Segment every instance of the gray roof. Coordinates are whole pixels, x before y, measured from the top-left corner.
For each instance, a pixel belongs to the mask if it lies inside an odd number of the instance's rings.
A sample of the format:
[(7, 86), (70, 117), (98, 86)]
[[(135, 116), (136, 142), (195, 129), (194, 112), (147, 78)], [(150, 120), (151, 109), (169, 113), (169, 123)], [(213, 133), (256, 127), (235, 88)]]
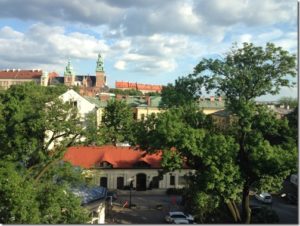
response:
[(82, 200), (82, 202), (81, 202), (83, 205), (86, 204), (102, 199), (103, 199), (106, 197), (107, 189), (103, 187), (91, 187), (93, 188), (85, 187), (81, 187), (77, 188), (72, 188), (71, 190), (73, 194), (81, 198)]

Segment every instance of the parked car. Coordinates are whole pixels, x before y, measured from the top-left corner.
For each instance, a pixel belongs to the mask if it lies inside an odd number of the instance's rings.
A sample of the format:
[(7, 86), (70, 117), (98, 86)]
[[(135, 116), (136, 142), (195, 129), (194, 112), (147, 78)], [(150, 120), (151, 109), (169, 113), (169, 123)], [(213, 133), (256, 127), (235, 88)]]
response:
[(271, 194), (270, 194), (266, 192), (263, 192), (259, 194), (255, 194), (256, 199), (264, 203), (266, 203), (271, 204), (272, 202), (272, 198)]
[(167, 216), (165, 218), (166, 222), (170, 223), (179, 224), (190, 224), (194, 223), (194, 219), (192, 215), (188, 214), (184, 214), (183, 212), (176, 211), (174, 212), (169, 212)]

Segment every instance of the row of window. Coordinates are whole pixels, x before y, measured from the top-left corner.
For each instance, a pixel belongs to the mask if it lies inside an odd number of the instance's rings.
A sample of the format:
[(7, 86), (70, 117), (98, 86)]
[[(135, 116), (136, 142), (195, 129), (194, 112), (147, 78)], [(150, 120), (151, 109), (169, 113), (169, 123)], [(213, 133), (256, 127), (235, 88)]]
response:
[[(159, 180), (157, 176), (155, 177), (153, 177), (151, 183), (150, 181), (150, 186), (153, 188), (159, 188)], [(117, 189), (124, 189), (124, 177), (117, 177)], [(185, 176), (179, 176), (178, 179), (178, 184), (181, 185), (186, 185), (187, 181)], [(106, 177), (101, 177), (100, 180), (100, 186), (105, 187), (107, 187), (108, 178)], [(171, 186), (175, 186), (175, 177), (174, 175), (170, 175), (169, 185)], [(146, 183), (146, 180), (143, 182)]]

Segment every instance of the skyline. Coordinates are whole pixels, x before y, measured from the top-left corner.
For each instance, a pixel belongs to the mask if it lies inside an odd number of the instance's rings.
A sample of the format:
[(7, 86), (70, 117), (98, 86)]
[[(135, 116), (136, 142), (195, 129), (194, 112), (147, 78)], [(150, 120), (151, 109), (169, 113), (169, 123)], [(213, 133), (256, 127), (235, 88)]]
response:
[[(61, 76), (70, 57), (76, 74), (95, 74), (97, 56), (100, 51), (104, 58), (104, 66), (109, 86), (114, 87), (115, 80), (133, 82), (165, 85), (173, 82), (180, 76), (184, 76), (192, 72), (197, 63), (204, 57), (220, 57), (228, 51), (235, 41), (239, 45), (243, 42), (252, 42), (257, 45), (265, 46), (266, 42), (272, 42), (295, 54), (297, 50), (297, 0), (250, 0), (226, 0), (197, 1), (189, 0), (181, 1), (177, 0), (169, 1), (150, 0), (144, 1), (122, 0), (124, 1), (92, 0), (82, 1), (74, 0), (70, 1), (64, 0), (43, 1), (27, 0), (26, 5), (20, 0), (0, 1), (0, 69), (35, 69), (40, 68), (46, 71), (57, 71)], [(291, 89), (285, 87), (279, 96), (297, 96), (297, 86)], [(265, 96), (263, 100), (275, 100), (279, 97)]]

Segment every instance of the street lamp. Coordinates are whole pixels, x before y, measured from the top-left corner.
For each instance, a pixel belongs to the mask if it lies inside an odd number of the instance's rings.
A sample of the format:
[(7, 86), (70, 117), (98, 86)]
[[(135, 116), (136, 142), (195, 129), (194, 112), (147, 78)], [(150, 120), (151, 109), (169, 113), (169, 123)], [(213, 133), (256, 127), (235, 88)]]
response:
[(130, 185), (130, 191), (129, 204), (129, 208), (131, 208), (131, 193), (132, 195), (131, 191), (132, 193), (133, 184), (133, 180), (131, 180)]

